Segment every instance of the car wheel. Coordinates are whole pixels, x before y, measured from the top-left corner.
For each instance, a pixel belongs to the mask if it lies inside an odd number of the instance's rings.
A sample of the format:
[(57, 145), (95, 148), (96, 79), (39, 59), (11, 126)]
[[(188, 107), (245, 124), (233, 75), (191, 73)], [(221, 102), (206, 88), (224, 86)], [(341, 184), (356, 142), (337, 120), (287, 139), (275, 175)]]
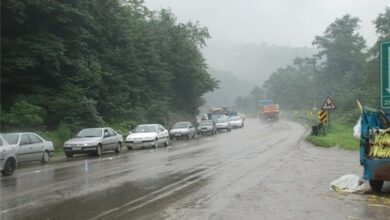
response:
[(371, 187), (371, 189), (375, 192), (381, 192), (382, 186), (383, 188), (384, 181), (378, 180), (370, 180), (369, 183)]
[(95, 151), (96, 156), (100, 157), (102, 154), (102, 146), (100, 143), (97, 147), (96, 152)]
[(50, 158), (49, 152), (48, 151), (44, 151), (42, 156), (41, 163), (41, 164), (45, 164), (49, 162)]
[(171, 136), (168, 138), (171, 140), (173, 140), (173, 137)]
[(115, 150), (115, 153), (120, 153), (122, 147), (121, 142), (118, 142)]
[(8, 159), (4, 165), (3, 170), (2, 172), (1, 170), (2, 175), (5, 176), (10, 176), (14, 173), (16, 166), (16, 161), (14, 159), (10, 158), (11, 159)]
[(158, 148), (158, 139), (155, 139), (154, 143), (154, 147), (157, 148)]
[(129, 150), (132, 150), (134, 148), (130, 146), (127, 146), (128, 151)]
[(164, 145), (166, 147), (170, 146), (169, 145), (169, 138), (167, 137), (165, 142)]
[(68, 158), (72, 158), (73, 157), (73, 153), (65, 153), (66, 157)]

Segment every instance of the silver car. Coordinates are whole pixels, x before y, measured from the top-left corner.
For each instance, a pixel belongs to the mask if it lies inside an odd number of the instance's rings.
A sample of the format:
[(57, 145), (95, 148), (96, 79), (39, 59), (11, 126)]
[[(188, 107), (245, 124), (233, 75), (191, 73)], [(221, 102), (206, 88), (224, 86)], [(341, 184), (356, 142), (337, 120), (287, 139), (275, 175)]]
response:
[(0, 170), (3, 176), (11, 176), (14, 172), (15, 169), (17, 165), (16, 154), (15, 146), (11, 145), (0, 135)]
[(170, 131), (169, 134), (170, 134), (170, 138), (171, 140), (174, 138), (178, 139), (182, 137), (186, 137), (188, 139), (192, 138), (194, 139), (196, 135), (196, 131), (194, 125), (191, 123), (193, 122), (176, 122)]
[(130, 150), (134, 148), (143, 147), (153, 147), (157, 148), (159, 145), (164, 144), (164, 146), (168, 146), (169, 144), (169, 134), (168, 132), (162, 125), (158, 124), (141, 124), (143, 125), (139, 125), (131, 132), (129, 134), (126, 138), (126, 143), (128, 150)]
[(232, 126), (230, 122), (230, 119), (226, 116), (221, 116), (216, 119), (216, 126), (218, 131), (222, 130), (226, 130), (226, 131), (230, 132), (232, 128)]
[(50, 159), (53, 155), (54, 151), (54, 147), (52, 142), (46, 140), (37, 134), (35, 133), (7, 133), (1, 134), (4, 139), (11, 145), (15, 146), (16, 154), (16, 158), (18, 163), (22, 162), (33, 161), (41, 161), (42, 164), (46, 164)]
[(121, 151), (123, 140), (123, 136), (119, 134), (114, 129), (107, 127), (100, 128), (87, 128), (83, 129), (78, 133), (76, 137), (65, 142), (63, 147), (66, 157), (71, 158), (75, 154), (93, 154), (97, 156), (101, 156), (104, 151), (112, 150), (118, 153)]
[(230, 122), (233, 128), (240, 128), (244, 127), (244, 123), (243, 119), (239, 116), (233, 116), (231, 117), (230, 118)]

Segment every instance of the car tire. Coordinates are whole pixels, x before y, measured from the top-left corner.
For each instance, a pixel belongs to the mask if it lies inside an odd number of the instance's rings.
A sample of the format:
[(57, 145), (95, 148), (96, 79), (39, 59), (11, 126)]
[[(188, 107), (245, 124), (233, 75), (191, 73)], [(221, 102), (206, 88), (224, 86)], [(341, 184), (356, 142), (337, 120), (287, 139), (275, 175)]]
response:
[(173, 140), (173, 137), (171, 136), (168, 138), (171, 140)]
[(2, 172), (1, 170), (2, 175), (5, 176), (12, 176), (13, 172), (14, 173), (16, 166), (16, 161), (12, 158), (11, 158), (7, 160), (4, 165), (3, 170)]
[(115, 150), (115, 153), (120, 153), (121, 151), (122, 146), (121, 142), (118, 142)]
[(99, 144), (96, 149), (95, 155), (99, 157), (102, 155), (102, 150), (103, 152), (102, 146), (103, 145)]
[(384, 181), (378, 180), (370, 180), (369, 183), (371, 187), (372, 190), (377, 193), (380, 192), (381, 192), (382, 186), (383, 188)]
[(69, 153), (65, 153), (66, 157), (68, 158), (72, 158), (74, 154), (70, 152)]
[(128, 151), (129, 150), (133, 150), (133, 147), (129, 146), (127, 146)]
[(170, 146), (169, 145), (169, 138), (167, 137), (165, 142), (164, 145), (166, 147)]
[(42, 156), (41, 163), (42, 164), (47, 164), (48, 163), (50, 159), (50, 155), (48, 151), (44, 151)]
[(158, 139), (156, 138), (154, 142), (154, 148), (158, 148)]

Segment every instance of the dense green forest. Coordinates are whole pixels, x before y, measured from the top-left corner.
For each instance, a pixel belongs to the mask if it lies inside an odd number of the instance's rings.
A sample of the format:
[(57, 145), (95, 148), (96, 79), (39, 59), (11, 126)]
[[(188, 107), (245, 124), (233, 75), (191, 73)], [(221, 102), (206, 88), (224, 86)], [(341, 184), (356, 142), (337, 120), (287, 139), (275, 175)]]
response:
[(146, 8), (141, 0), (51, 0), (2, 0), (1, 5), (1, 130), (30, 129), (52, 130), (63, 124), (76, 128), (109, 124), (115, 127), (126, 127), (130, 124), (153, 122), (166, 123), (172, 115), (186, 115), (193, 116), (198, 114), (198, 107), (204, 103), (202, 95), (218, 87), (218, 81), (209, 75), (205, 61), (200, 50), (205, 46), (205, 40), (210, 37), (207, 28), (201, 26), (197, 23), (179, 23), (169, 10), (151, 11)]
[(327, 27), (323, 35), (314, 37), (313, 45), (317, 48), (318, 52), (311, 57), (297, 57), (292, 64), (279, 69), (275, 72), (260, 86), (255, 87), (248, 96), (238, 97), (235, 101), (235, 107), (240, 110), (252, 112), (256, 111), (257, 101), (263, 98), (272, 99), (277, 103), (279, 103), (284, 110), (310, 110), (314, 108), (319, 109), (327, 96), (332, 97), (336, 104), (339, 112), (344, 115), (347, 120), (355, 120), (357, 117), (350, 117), (356, 113), (356, 100), (360, 100), (365, 105), (380, 108), (380, 92), (379, 43), (384, 40), (390, 40), (390, 8), (386, 8), (385, 12), (380, 14), (373, 23), (375, 26), (378, 37), (377, 42), (372, 48), (367, 47), (365, 39), (359, 33), (359, 24), (360, 20), (356, 17), (346, 15), (337, 19)]

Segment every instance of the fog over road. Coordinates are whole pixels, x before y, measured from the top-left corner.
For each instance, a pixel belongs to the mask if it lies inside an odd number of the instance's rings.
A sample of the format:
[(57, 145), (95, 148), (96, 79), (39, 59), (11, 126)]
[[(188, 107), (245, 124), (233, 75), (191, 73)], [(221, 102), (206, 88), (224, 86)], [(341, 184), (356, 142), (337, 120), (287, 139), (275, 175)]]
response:
[(334, 148), (328, 149), (314, 147), (306, 143), (303, 139), (308, 130), (297, 123), (285, 121), (268, 124), (263, 123), (256, 119), (247, 119), (244, 128), (222, 133), (216, 136), (202, 137), (188, 141), (184, 140), (174, 141), (168, 148), (146, 149), (129, 151), (123, 150), (121, 154), (107, 153), (101, 158), (82, 156), (71, 159), (64, 159), (53, 161), (45, 166), (35, 165), (23, 165), (16, 170), (14, 177), (0, 177), (0, 219), (175, 219), (384, 219), (390, 215), (390, 186), (385, 184), (385, 193), (379, 197), (373, 194), (340, 194), (329, 191), (329, 183), (342, 175), (351, 173), (361, 175), (362, 170), (360, 166), (357, 152), (342, 151)]

